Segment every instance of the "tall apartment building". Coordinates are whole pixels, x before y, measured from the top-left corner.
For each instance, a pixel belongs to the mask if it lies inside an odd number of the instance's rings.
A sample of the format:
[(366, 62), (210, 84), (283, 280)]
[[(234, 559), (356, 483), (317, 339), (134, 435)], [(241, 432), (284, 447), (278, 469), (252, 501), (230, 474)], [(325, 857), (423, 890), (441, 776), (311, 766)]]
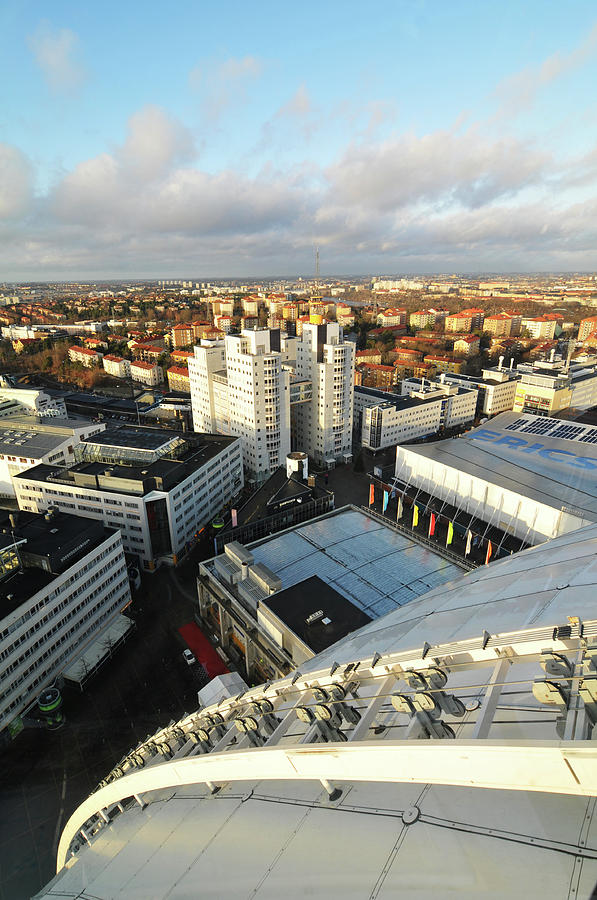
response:
[(244, 467), (247, 480), (256, 483), (262, 482), (283, 463), (290, 450), (290, 373), (285, 367), (280, 331), (263, 328), (244, 331), (239, 335), (227, 335), (224, 341), (211, 344), (204, 342), (195, 349), (195, 355), (188, 362), (194, 429), (200, 431), (225, 433), (240, 437), (242, 441)]
[(81, 442), (77, 448), (77, 463), (71, 466), (42, 464), (13, 479), (19, 508), (31, 512), (42, 512), (52, 505), (65, 512), (101, 520), (106, 525), (120, 529), (125, 551), (138, 557), (143, 568), (151, 572), (162, 564), (175, 565), (193, 544), (197, 533), (219, 511), (239, 494), (243, 484), (240, 441), (230, 437), (176, 432), (124, 426), (107, 430)]
[(352, 453), (352, 435), (355, 347), (352, 342), (344, 341), (342, 329), (338, 324), (329, 322), (320, 324), (305, 324), (297, 350), (296, 376), (312, 382), (312, 399), (309, 403), (299, 404), (293, 408), (293, 444), (296, 449), (305, 451), (320, 465), (331, 467), (337, 462), (350, 460)]
[(0, 588), (3, 599), (0, 615), (0, 736), (34, 702), (36, 697), (82, 655), (94, 640), (107, 637), (110, 628), (130, 601), (130, 589), (120, 532), (99, 522), (73, 515), (50, 511), (45, 516), (19, 512), (9, 514), (3, 509), (0, 513)]
[(585, 318), (580, 321), (578, 336), (578, 341), (584, 341), (592, 334), (597, 331), (597, 316), (593, 316), (591, 317)]
[(527, 330), (533, 339), (545, 339), (550, 340), (554, 338), (556, 327), (559, 322), (555, 319), (549, 318), (546, 316), (540, 316), (529, 318), (523, 318), (521, 324), (522, 330)]

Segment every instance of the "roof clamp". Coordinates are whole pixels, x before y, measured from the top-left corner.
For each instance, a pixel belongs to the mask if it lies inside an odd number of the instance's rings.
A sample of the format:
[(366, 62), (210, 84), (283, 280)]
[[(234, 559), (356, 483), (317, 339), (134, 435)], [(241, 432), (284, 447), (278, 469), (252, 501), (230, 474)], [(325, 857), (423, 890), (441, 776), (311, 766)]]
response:
[(482, 637), (482, 649), (485, 650), (488, 644), (491, 637), (490, 633), (484, 629)]
[(280, 721), (274, 714), (274, 708), (273, 703), (269, 700), (264, 698), (253, 702), (249, 704), (248, 711), (251, 716), (259, 719), (264, 732), (268, 737), (272, 735), (280, 723)]
[[(428, 739), (432, 738), (441, 739), (455, 739), (455, 733), (449, 725), (438, 719), (439, 707), (432, 701), (432, 695), (416, 695), (411, 700), (411, 696), (404, 694), (394, 694), (391, 698), (392, 705), (397, 712), (404, 713), (410, 717), (410, 722), (407, 731), (407, 739)], [(428, 696), (429, 701), (420, 699)]]
[[(330, 702), (333, 706), (335, 712), (340, 716), (348, 723), (354, 725), (358, 724), (361, 718), (360, 712), (348, 704), (344, 702), (349, 690), (341, 685), (333, 685), (326, 689), (318, 688), (313, 691), (315, 699), (322, 703)], [(315, 711), (316, 717), (318, 708), (316, 705)]]
[(234, 720), (234, 725), (239, 732), (246, 735), (251, 745), (255, 747), (260, 747), (265, 742), (265, 738), (261, 734), (259, 730), (259, 723), (253, 716), (243, 716)]

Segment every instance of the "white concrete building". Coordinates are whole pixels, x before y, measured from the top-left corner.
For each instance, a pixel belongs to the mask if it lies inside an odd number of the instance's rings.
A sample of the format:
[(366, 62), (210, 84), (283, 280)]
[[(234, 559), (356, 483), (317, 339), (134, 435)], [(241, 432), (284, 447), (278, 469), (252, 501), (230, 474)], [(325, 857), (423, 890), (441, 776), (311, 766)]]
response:
[(130, 373), (133, 380), (144, 384), (151, 387), (155, 387), (162, 383), (164, 379), (162, 368), (158, 365), (138, 360), (130, 363)]
[(361, 431), (357, 438), (365, 449), (375, 451), (406, 442), (414, 441), (437, 434), (440, 430), (462, 427), (472, 423), (476, 414), (477, 390), (444, 384), (434, 384), (399, 396), (356, 386), (354, 392), (362, 408)]
[(42, 463), (68, 465), (75, 462), (74, 451), (79, 442), (85, 438), (98, 434), (106, 428), (105, 423), (96, 423), (84, 419), (25, 416), (13, 417), (0, 419), (0, 497), (14, 498), (15, 494), (14, 477)]
[(297, 350), (296, 377), (313, 382), (312, 402), (298, 405), (293, 409), (293, 441), (295, 448), (307, 452), (318, 465), (330, 467), (336, 463), (350, 460), (352, 456), (352, 439), (355, 345), (351, 342), (344, 340), (342, 330), (338, 323), (327, 323), (319, 324), (305, 324)]
[(45, 390), (36, 388), (32, 386), (12, 386), (7, 378), (0, 376), (1, 383), (0, 390), (0, 417), (4, 418), (22, 415), (29, 415), (52, 418), (54, 417), (67, 418), (67, 411), (63, 398), (49, 395)]
[(188, 360), (194, 429), (229, 434), (241, 437), (246, 478), (250, 481), (260, 482), (266, 479), (285, 459), (290, 450), (290, 372), (283, 366), (284, 358), (279, 330), (254, 329), (244, 331), (239, 335), (228, 335), (224, 341), (195, 347), (195, 357)]
[(129, 581), (120, 533), (117, 529), (77, 516), (58, 513), (39, 516), (1, 511), (0, 516), (0, 582), (3, 600), (0, 616), (0, 733), (29, 708), (43, 689), (49, 686), (100, 636), (104, 637), (130, 601)]
[(99, 365), (102, 360), (103, 354), (85, 347), (74, 346), (69, 349), (69, 360), (89, 368)]
[(13, 480), (20, 509), (40, 513), (52, 505), (65, 512), (98, 519), (121, 530), (124, 550), (138, 557), (143, 568), (151, 572), (162, 564), (175, 565), (194, 543), (198, 531), (242, 490), (243, 482), (240, 441), (230, 437), (187, 433), (183, 436), (175, 432), (125, 426), (106, 431), (82, 442), (77, 449), (77, 464), (67, 467), (59, 464), (42, 464)]
[[(432, 381), (433, 386), (438, 383), (452, 384), (478, 391), (477, 416), (491, 416), (513, 409), (517, 384), (521, 376), (514, 370), (504, 368), (500, 366), (484, 369), (481, 378), (462, 374), (443, 373), (437, 381)], [(411, 386), (415, 391), (421, 387), (421, 379), (410, 378), (403, 381), (401, 390), (403, 394), (411, 392)]]
[(110, 375), (121, 378), (131, 377), (131, 361), (125, 358), (112, 355), (104, 355), (103, 360), (103, 366), (105, 371)]
[(532, 338), (550, 340), (554, 338), (556, 327), (558, 323), (557, 320), (548, 318), (544, 316), (529, 318), (522, 318), (521, 329), (528, 331)]

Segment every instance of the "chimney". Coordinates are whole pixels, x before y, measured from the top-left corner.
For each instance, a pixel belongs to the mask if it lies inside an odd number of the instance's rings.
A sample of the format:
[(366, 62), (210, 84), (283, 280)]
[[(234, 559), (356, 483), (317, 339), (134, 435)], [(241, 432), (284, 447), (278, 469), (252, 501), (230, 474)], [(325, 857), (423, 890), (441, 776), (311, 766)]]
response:
[(513, 368), (513, 363), (514, 361), (512, 357), (510, 360), (510, 361), (509, 369), (512, 370)]
[(504, 356), (502, 355), (499, 356), (498, 365), (498, 369), (501, 371), (504, 359)]
[(9, 520), (11, 528), (14, 529), (17, 527), (18, 519), (18, 512), (14, 512), (9, 514)]

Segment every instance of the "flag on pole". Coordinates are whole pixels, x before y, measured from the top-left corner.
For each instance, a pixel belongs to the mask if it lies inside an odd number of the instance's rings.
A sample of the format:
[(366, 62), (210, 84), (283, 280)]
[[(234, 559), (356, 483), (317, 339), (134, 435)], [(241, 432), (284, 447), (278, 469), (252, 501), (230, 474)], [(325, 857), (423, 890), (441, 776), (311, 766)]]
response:
[(396, 519), (397, 521), (402, 517), (403, 513), (403, 506), (401, 497), (398, 497), (397, 504), (397, 510)]
[(472, 534), (470, 530), (468, 530), (467, 535), (467, 539), (465, 553), (465, 558), (470, 553), (472, 540)]
[(413, 528), (417, 526), (418, 524), (418, 512), (419, 512), (417, 504), (413, 504), (413, 509), (412, 526)]
[(237, 527), (238, 522), (237, 519), (237, 510), (235, 509), (231, 509), (231, 515), (232, 527)]
[(493, 550), (491, 541), (488, 541), (487, 551), (486, 556), (485, 564), (487, 565), (489, 562), (491, 558)]
[(372, 506), (375, 500), (375, 495), (374, 484), (372, 483), (370, 484), (369, 501), (369, 506)]
[(396, 488), (394, 487), (392, 487), (390, 495), (390, 499), (392, 499), (392, 500), (396, 498)]
[(389, 494), (388, 491), (384, 490), (383, 495), (383, 507), (382, 511), (385, 513), (388, 503), (389, 498)]
[(451, 520), (448, 524), (447, 537), (446, 542), (446, 546), (450, 545), (452, 543), (453, 539), (453, 524)]
[(434, 535), (435, 531), (436, 519), (434, 514), (432, 511), (430, 518), (429, 531), (428, 536), (430, 537)]

